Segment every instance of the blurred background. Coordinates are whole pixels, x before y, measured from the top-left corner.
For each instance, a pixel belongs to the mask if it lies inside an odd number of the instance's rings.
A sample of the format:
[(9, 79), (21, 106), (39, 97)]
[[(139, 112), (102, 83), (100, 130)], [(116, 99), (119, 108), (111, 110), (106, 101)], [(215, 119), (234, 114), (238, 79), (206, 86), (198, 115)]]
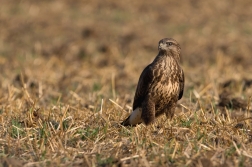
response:
[[(157, 0), (153, 1), (139, 0), (25, 0), (0, 0), (0, 148), (0, 164), (15, 166), (24, 166), (16, 159), (21, 159), (28, 166), (65, 166), (73, 166), (78, 163), (83, 166), (113, 166), (151, 165), (188, 166), (196, 164), (211, 166), (211, 162), (217, 166), (245, 166), (251, 164), (251, 114), (252, 76), (252, 0), (213, 0), (209, 1), (191, 0)], [(185, 86), (184, 95), (177, 108), (175, 116), (172, 121), (168, 122), (165, 116), (156, 120), (154, 124), (148, 128), (141, 126), (129, 129), (117, 125), (130, 114), (135, 91), (139, 77), (142, 71), (155, 57), (159, 53), (157, 48), (159, 40), (166, 37), (171, 37), (178, 41), (182, 49), (182, 60), (181, 65), (185, 73)], [(4, 155), (17, 164), (2, 162)], [(201, 162), (198, 158), (204, 158)]]
[[(182, 65), (186, 75), (186, 87), (185, 98), (190, 96), (188, 91), (193, 89), (200, 90), (210, 83), (218, 84), (228, 82), (234, 79), (241, 83), (251, 78), (252, 26), (252, 1), (246, 0), (201, 1), (197, 0), (179, 1), (167, 0), (147, 1), (140, 0), (136, 1), (129, 0), (119, 1), (112, 0), (74, 1), (67, 0), (55, 1), (30, 1), (2, 0), (0, 7), (0, 77), (1, 95), (8, 94), (8, 86), (12, 85), (18, 89), (25, 82), (35, 98), (40, 98), (41, 103), (45, 103), (54, 99), (69, 103), (75, 103), (77, 98), (83, 105), (94, 101), (94, 96), (114, 98), (119, 97), (131, 104), (138, 79), (143, 68), (151, 62), (158, 53), (157, 48), (158, 41), (165, 37), (172, 37), (180, 43), (182, 50)], [(213, 88), (213, 95), (218, 95), (218, 90)]]

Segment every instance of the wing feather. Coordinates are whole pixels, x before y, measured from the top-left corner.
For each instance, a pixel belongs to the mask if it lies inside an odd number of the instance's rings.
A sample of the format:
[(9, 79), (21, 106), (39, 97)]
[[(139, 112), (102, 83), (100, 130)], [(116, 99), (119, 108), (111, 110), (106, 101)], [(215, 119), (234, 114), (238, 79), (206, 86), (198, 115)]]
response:
[(140, 76), (137, 87), (134, 98), (133, 106), (133, 110), (134, 110), (138, 107), (140, 107), (145, 97), (148, 93), (150, 87), (153, 81), (154, 76), (151, 64), (144, 69)]
[(184, 90), (184, 73), (182, 69), (181, 70), (179, 78), (179, 86), (180, 88), (178, 101), (179, 100), (182, 98)]

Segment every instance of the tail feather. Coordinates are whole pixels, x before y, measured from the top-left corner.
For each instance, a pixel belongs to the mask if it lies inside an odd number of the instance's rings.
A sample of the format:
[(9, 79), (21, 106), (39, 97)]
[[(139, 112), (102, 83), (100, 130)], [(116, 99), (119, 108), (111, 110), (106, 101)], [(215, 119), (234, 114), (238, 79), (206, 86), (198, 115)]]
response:
[(121, 125), (126, 126), (136, 126), (138, 124), (142, 123), (141, 114), (142, 116), (142, 109), (138, 108), (136, 108), (127, 119), (122, 122)]
[(121, 125), (126, 126), (130, 126), (131, 125), (129, 121), (130, 115), (128, 118), (121, 123)]

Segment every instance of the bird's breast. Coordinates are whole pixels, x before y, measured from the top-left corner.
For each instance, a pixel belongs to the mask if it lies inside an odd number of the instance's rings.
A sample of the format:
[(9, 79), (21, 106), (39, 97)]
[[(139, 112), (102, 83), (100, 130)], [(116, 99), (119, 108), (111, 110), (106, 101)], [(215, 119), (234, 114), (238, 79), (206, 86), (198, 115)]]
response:
[(158, 63), (157, 64), (153, 71), (154, 77), (153, 83), (151, 87), (151, 94), (155, 99), (160, 100), (164, 98), (168, 100), (168, 99), (173, 97), (174, 96), (178, 96), (179, 90), (179, 67), (177, 63), (176, 62), (169, 59), (168, 60), (170, 61), (162, 61)]

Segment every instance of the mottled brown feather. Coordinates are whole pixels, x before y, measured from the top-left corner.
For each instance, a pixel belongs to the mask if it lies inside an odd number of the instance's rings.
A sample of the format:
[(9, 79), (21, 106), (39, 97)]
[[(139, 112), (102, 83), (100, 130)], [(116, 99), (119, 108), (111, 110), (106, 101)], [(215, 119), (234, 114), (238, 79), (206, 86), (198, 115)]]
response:
[(155, 105), (154, 101), (151, 96), (147, 95), (144, 100), (142, 104), (142, 109), (144, 113), (145, 111), (145, 113), (141, 115), (143, 116), (141, 116), (145, 124), (148, 125), (152, 122), (154, 121), (155, 117)]
[(142, 103), (145, 97), (148, 93), (148, 91), (152, 82), (153, 82), (154, 75), (153, 74), (151, 64), (147, 66), (143, 71), (140, 76), (137, 87), (134, 98), (133, 107), (133, 109), (134, 111), (137, 107), (141, 106)]
[[(164, 113), (166, 114), (168, 118), (172, 118), (175, 112), (176, 104), (178, 100), (182, 98), (184, 90), (184, 74), (182, 69), (179, 65), (180, 55), (180, 47), (178, 43), (173, 39), (169, 38), (165, 38), (159, 41), (159, 52), (153, 62), (144, 69), (140, 76), (135, 94), (133, 105), (133, 111), (138, 108), (142, 108), (142, 112), (141, 117), (144, 123), (147, 125), (153, 122), (155, 118)], [(126, 120), (122, 122), (122, 125), (131, 125), (129, 120), (130, 115)]]

